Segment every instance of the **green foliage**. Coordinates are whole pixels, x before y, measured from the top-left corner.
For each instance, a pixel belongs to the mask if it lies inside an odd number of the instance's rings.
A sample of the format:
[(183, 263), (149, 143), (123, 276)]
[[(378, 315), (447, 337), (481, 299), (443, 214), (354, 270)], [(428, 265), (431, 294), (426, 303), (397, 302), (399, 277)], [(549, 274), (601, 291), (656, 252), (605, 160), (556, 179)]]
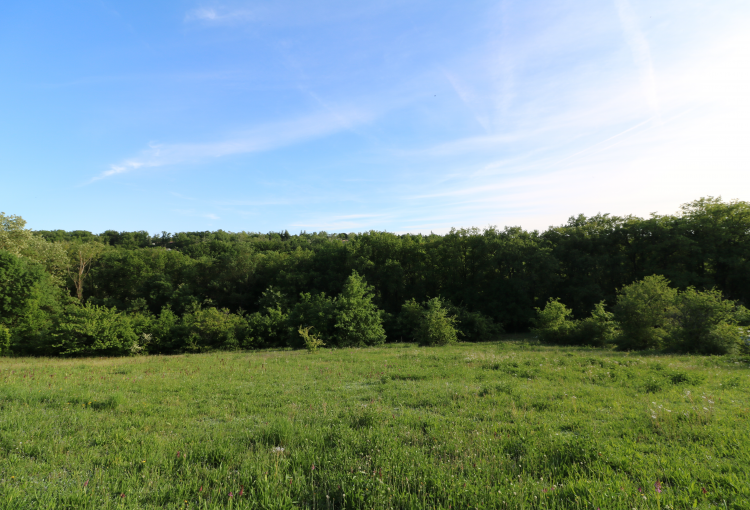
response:
[(614, 314), (605, 310), (605, 302), (601, 302), (596, 304), (591, 314), (591, 316), (577, 322), (574, 335), (576, 339), (572, 344), (583, 345), (588, 345), (602, 347), (615, 343), (619, 335), (619, 325), (614, 319)]
[(0, 250), (0, 323), (11, 326), (24, 314), (34, 296), (36, 287), (45, 277), (43, 269), (38, 265), (32, 264), (27, 261), (8, 252)]
[(668, 342), (672, 327), (673, 318), (677, 310), (676, 306), (677, 290), (669, 287), (669, 280), (662, 276), (653, 275), (631, 284), (620, 289), (614, 309), (614, 316), (623, 331), (618, 343), (620, 348), (628, 350), (647, 349), (656, 349), (664, 347)]
[(452, 344), (458, 342), (456, 325), (458, 321), (454, 316), (449, 315), (449, 311), (444, 304), (443, 300), (436, 297), (427, 301), (421, 309), (416, 327), (414, 331), (414, 338), (420, 345), (439, 346)]
[(290, 335), (289, 316), (279, 308), (266, 308), (265, 313), (255, 312), (247, 317), (248, 328), (251, 336), (246, 339), (242, 346), (244, 348), (273, 347), (281, 347), (286, 346)]
[(303, 340), (306, 349), (311, 353), (315, 352), (321, 347), (327, 345), (320, 339), (319, 335), (313, 334), (310, 333), (311, 326), (306, 327), (304, 328), (300, 326), (298, 330), (299, 334)]
[(530, 330), (537, 335), (542, 342), (557, 344), (570, 344), (572, 335), (576, 328), (577, 324), (572, 318), (572, 311), (561, 302), (558, 297), (554, 299), (550, 298), (543, 309), (536, 308), (537, 315), (532, 322), (533, 328)]
[(670, 344), (673, 348), (682, 352), (689, 352), (705, 354), (725, 354), (737, 351), (741, 342), (738, 325), (742, 312), (733, 301), (723, 299), (722, 293), (717, 290), (699, 291), (692, 287), (678, 294), (676, 301), (677, 312), (674, 318), (675, 325)]
[(372, 302), (373, 296), (372, 289), (355, 270), (344, 285), (341, 294), (335, 299), (333, 309), (335, 321), (332, 342), (340, 347), (363, 346), (381, 345), (385, 340), (385, 334), (382, 324), (382, 318), (377, 306)]
[(587, 345), (601, 347), (612, 344), (617, 337), (619, 332), (617, 324), (614, 320), (614, 314), (605, 310), (605, 302), (596, 303), (590, 317), (580, 320), (572, 320), (572, 311), (557, 299), (551, 299), (546, 305), (544, 309), (537, 309), (537, 316), (532, 330), (542, 342), (563, 345)]
[(446, 304), (450, 314), (456, 318), (456, 327), (458, 334), (463, 341), (476, 342), (483, 342), (493, 340), (503, 333), (504, 329), (501, 325), (496, 323), (489, 317), (477, 311), (470, 311), (463, 307), (450, 305)]
[(249, 332), (246, 320), (242, 317), (232, 313), (227, 309), (218, 309), (214, 307), (196, 309), (183, 315), (179, 328), (181, 339), (181, 350), (188, 352), (201, 352), (215, 349), (226, 350), (238, 349)]
[(0, 324), (0, 355), (7, 355), (10, 351), (11, 339), (11, 335), (9, 330), (5, 325)]
[(87, 304), (82, 306), (70, 306), (60, 319), (56, 329), (51, 335), (53, 340), (51, 347), (56, 354), (66, 356), (111, 356), (131, 354), (138, 338), (132, 327), (130, 318), (113, 308)]
[[(334, 335), (335, 315), (335, 305), (334, 300), (330, 298), (323, 293), (315, 295), (307, 293), (303, 293), (300, 300), (292, 309), (289, 314), (288, 320), (288, 324), (294, 324), (313, 327), (321, 337), (327, 340), (332, 339)], [(293, 347), (305, 347), (298, 336), (290, 341)]]

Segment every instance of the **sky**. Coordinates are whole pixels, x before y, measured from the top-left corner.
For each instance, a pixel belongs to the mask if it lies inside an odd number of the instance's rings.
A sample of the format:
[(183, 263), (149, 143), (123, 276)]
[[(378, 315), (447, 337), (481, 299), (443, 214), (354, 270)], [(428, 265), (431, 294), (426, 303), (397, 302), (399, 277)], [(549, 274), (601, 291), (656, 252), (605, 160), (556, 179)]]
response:
[(708, 195), (750, 201), (750, 3), (746, 0), (571, 0), (435, 1), (407, 0), (225, 1), (6, 0), (0, 7), (0, 211), (22, 216), (32, 229), (147, 231), (289, 231), (445, 233), (453, 227), (515, 226), (543, 230), (579, 214), (673, 214), (680, 205)]

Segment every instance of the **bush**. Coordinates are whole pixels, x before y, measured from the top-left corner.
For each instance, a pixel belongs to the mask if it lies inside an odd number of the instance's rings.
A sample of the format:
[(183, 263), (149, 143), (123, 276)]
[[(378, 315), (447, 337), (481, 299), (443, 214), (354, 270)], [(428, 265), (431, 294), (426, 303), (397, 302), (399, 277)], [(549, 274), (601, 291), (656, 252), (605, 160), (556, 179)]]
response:
[(420, 313), (416, 329), (414, 333), (415, 340), (421, 345), (425, 345), (434, 346), (451, 344), (457, 342), (457, 334), (456, 325), (458, 321), (455, 317), (449, 316), (449, 312), (440, 298), (432, 298), (426, 302)]
[(496, 323), (489, 317), (479, 312), (474, 311), (470, 311), (462, 307), (448, 306), (449, 312), (456, 317), (458, 333), (462, 340), (473, 342), (491, 341), (504, 332), (501, 325)]
[[(287, 320), (288, 325), (290, 329), (296, 326), (313, 327), (322, 339), (328, 340), (334, 337), (335, 314), (334, 301), (323, 293), (315, 295), (308, 293), (302, 293), (300, 301), (292, 307)], [(290, 345), (294, 347), (305, 347), (299, 335), (293, 335), (290, 339)]]
[(321, 347), (327, 345), (318, 337), (320, 336), (314, 334), (310, 334), (310, 330), (313, 327), (309, 326), (305, 328), (299, 327), (298, 332), (302, 338), (306, 348), (310, 353), (317, 351)]
[(138, 338), (132, 327), (129, 317), (119, 312), (114, 308), (86, 304), (82, 306), (70, 306), (60, 319), (55, 330), (52, 334), (53, 342), (51, 346), (55, 353), (61, 355), (74, 355), (91, 356), (95, 355), (114, 356), (130, 354)]
[(537, 335), (542, 342), (558, 344), (570, 344), (578, 323), (572, 319), (572, 311), (559, 301), (559, 298), (550, 299), (543, 309), (536, 308), (536, 316), (532, 321), (532, 326), (531, 331)]
[(179, 327), (182, 350), (190, 352), (199, 352), (217, 349), (229, 350), (239, 348), (243, 340), (249, 332), (246, 320), (242, 316), (230, 313), (228, 309), (218, 309), (213, 307), (199, 309), (184, 315)]
[(280, 308), (267, 308), (264, 313), (256, 312), (247, 317), (249, 335), (242, 344), (242, 348), (283, 347), (287, 345), (290, 333), (289, 320), (288, 314), (283, 313)]
[(382, 325), (382, 318), (381, 313), (373, 302), (373, 290), (357, 272), (353, 271), (352, 275), (348, 277), (340, 295), (335, 299), (334, 306), (335, 319), (333, 340), (339, 346), (369, 346), (382, 344), (385, 340), (385, 332)]
[(572, 334), (573, 340), (572, 344), (583, 345), (588, 345), (600, 347), (612, 344), (618, 336), (619, 332), (618, 324), (614, 319), (614, 314), (605, 310), (605, 304), (603, 301), (595, 305), (590, 317), (577, 322), (576, 326)]
[(742, 341), (738, 324), (738, 320), (742, 314), (742, 310), (732, 300), (724, 300), (720, 291), (716, 290), (699, 291), (691, 287), (679, 294), (676, 301), (677, 311), (674, 317), (674, 326), (670, 346), (679, 351), (706, 354), (724, 354), (737, 351)]
[(625, 287), (618, 291), (617, 303), (614, 308), (614, 317), (620, 325), (622, 332), (618, 342), (620, 348), (632, 350), (662, 348), (667, 344), (672, 328), (672, 324), (676, 311), (677, 290), (669, 287), (669, 280), (660, 275), (652, 275)]

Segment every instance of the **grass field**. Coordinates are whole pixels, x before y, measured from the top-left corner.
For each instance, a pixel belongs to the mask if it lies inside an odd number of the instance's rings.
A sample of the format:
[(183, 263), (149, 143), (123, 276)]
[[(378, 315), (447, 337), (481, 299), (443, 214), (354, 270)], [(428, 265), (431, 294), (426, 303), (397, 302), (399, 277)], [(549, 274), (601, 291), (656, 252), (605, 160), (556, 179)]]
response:
[(0, 359), (0, 508), (442, 508), (615, 509), (750, 508), (750, 371), (747, 360), (713, 357), (648, 355), (588, 349), (548, 347), (520, 340), (430, 348), (401, 344), (369, 349), (246, 352), (108, 359)]

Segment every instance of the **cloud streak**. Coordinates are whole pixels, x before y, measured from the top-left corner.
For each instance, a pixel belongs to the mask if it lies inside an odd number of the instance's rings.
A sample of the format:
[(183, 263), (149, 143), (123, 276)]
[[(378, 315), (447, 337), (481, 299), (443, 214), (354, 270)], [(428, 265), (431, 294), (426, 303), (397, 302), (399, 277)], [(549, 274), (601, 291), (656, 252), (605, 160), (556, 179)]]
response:
[(655, 77), (649, 44), (645, 36), (638, 26), (638, 20), (635, 12), (632, 6), (628, 0), (615, 0), (619, 18), (625, 38), (631, 50), (634, 62), (639, 71), (642, 85), (645, 97), (651, 109), (658, 115), (660, 110)]
[(89, 181), (96, 181), (140, 169), (180, 164), (191, 164), (234, 155), (262, 152), (326, 136), (345, 130), (350, 130), (353, 126), (371, 121), (373, 117), (371, 113), (356, 109), (347, 109), (327, 112), (284, 122), (271, 123), (220, 141), (192, 143), (152, 143), (137, 156), (116, 164), (111, 164), (109, 169)]

